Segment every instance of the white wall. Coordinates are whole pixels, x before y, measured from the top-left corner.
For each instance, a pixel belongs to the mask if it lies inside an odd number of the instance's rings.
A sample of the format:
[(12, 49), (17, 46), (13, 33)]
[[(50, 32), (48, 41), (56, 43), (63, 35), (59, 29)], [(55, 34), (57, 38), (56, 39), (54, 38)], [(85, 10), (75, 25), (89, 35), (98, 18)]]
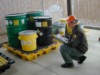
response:
[[(43, 10), (41, 9), (44, 8), (44, 10), (48, 10), (51, 15), (49, 16), (52, 16), (54, 21), (55, 21), (62, 17), (67, 17), (67, 9), (66, 0), (4, 0), (0, 0), (0, 33), (2, 33), (6, 31), (5, 22), (4, 17), (6, 16), (4, 15), (15, 13), (21, 13), (29, 11), (39, 10)], [(56, 8), (58, 9), (53, 11), (52, 9), (49, 9), (53, 7), (54, 7), (55, 4), (55, 8)], [(42, 1), (43, 1), (43, 5), (42, 6)], [(59, 6), (58, 8), (56, 7)]]
[(100, 7), (100, 0), (72, 0), (72, 6), (73, 10), (72, 10), (74, 15), (84, 23), (84, 25), (97, 26), (99, 26), (100, 28), (100, 9), (99, 11)]

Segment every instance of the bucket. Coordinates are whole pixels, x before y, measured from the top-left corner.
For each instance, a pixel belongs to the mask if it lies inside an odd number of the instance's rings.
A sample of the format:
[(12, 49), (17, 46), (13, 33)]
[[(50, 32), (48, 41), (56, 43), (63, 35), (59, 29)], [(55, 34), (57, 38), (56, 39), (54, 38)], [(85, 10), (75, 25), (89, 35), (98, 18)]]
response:
[(65, 36), (65, 28), (59, 28), (59, 33), (61, 36)]
[(72, 33), (72, 28), (69, 27), (67, 22), (66, 28), (67, 34), (71, 35)]
[(37, 45), (36, 38), (38, 37), (36, 33), (36, 31), (30, 30), (27, 30), (19, 32), (19, 37), (18, 37), (20, 41), (21, 39), (21, 42), (22, 50), (28, 52), (33, 51), (37, 49)]
[(59, 33), (61, 36), (65, 36), (65, 33), (66, 23), (63, 23), (59, 22), (59, 28), (58, 29)]
[(10, 14), (5, 17), (6, 21), (5, 20), (6, 25), (13, 26), (17, 26), (26, 25), (26, 14), (17, 13), (15, 14)]
[(67, 20), (66, 22), (66, 18), (62, 18), (64, 19), (60, 19), (61, 24), (62, 23), (66, 23), (65, 35), (66, 34), (72, 35), (70, 34), (72, 34), (72, 30), (68, 25)]

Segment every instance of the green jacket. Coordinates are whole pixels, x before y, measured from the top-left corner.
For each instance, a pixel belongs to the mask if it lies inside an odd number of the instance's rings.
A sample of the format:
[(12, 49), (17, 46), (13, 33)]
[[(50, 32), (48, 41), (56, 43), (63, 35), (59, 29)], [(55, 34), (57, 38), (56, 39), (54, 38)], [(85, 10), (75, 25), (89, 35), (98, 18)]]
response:
[(71, 35), (69, 39), (69, 41), (67, 45), (73, 48), (75, 48), (81, 52), (82, 54), (86, 53), (86, 52), (88, 49), (88, 45), (87, 41), (86, 36), (83, 30), (80, 26), (81, 25), (76, 25), (73, 30)]

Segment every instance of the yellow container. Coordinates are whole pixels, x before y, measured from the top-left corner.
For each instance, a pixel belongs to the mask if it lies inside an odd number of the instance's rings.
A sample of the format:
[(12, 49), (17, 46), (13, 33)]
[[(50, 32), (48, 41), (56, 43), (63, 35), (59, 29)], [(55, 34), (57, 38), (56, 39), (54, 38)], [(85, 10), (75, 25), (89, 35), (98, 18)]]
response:
[(60, 28), (59, 30), (59, 34), (63, 36), (65, 36), (65, 28)]
[(59, 33), (61, 36), (65, 36), (65, 29), (66, 23), (61, 23), (60, 21), (59, 26), (59, 30), (58, 28)]
[(38, 36), (37, 35), (36, 31), (32, 30), (27, 30), (19, 32), (19, 37), (18, 37), (20, 41), (21, 39), (21, 44), (23, 52), (24, 51), (28, 51), (26, 52), (31, 51), (33, 51), (37, 49), (37, 44), (36, 40)]
[(68, 34), (71, 35), (72, 33), (72, 28), (69, 27), (67, 22), (66, 24), (67, 28), (66, 26), (67, 30), (66, 28)]
[(72, 29), (69, 27), (67, 22), (66, 19), (60, 19), (60, 22), (65, 23), (66, 23), (66, 30), (67, 34), (70, 34), (71, 36), (72, 32)]

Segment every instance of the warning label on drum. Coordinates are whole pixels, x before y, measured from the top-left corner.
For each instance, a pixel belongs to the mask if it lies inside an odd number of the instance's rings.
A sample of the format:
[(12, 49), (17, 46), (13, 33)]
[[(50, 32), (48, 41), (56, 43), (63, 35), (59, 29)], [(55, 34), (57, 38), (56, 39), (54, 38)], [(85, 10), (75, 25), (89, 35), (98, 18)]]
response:
[(26, 41), (22, 40), (21, 43), (23, 45), (31, 45), (31, 41)]
[(22, 24), (25, 24), (25, 20), (23, 18), (22, 20)]
[(8, 25), (8, 20), (5, 20), (5, 24)]
[(15, 26), (19, 25), (19, 20), (14, 20), (14, 24)]
[(42, 27), (42, 26), (41, 22), (35, 22), (37, 28), (38, 27)]
[(11, 26), (13, 24), (12, 20), (10, 20), (9, 23)]
[(43, 22), (42, 21), (42, 26), (45, 27), (49, 26), (47, 25), (47, 21)]

